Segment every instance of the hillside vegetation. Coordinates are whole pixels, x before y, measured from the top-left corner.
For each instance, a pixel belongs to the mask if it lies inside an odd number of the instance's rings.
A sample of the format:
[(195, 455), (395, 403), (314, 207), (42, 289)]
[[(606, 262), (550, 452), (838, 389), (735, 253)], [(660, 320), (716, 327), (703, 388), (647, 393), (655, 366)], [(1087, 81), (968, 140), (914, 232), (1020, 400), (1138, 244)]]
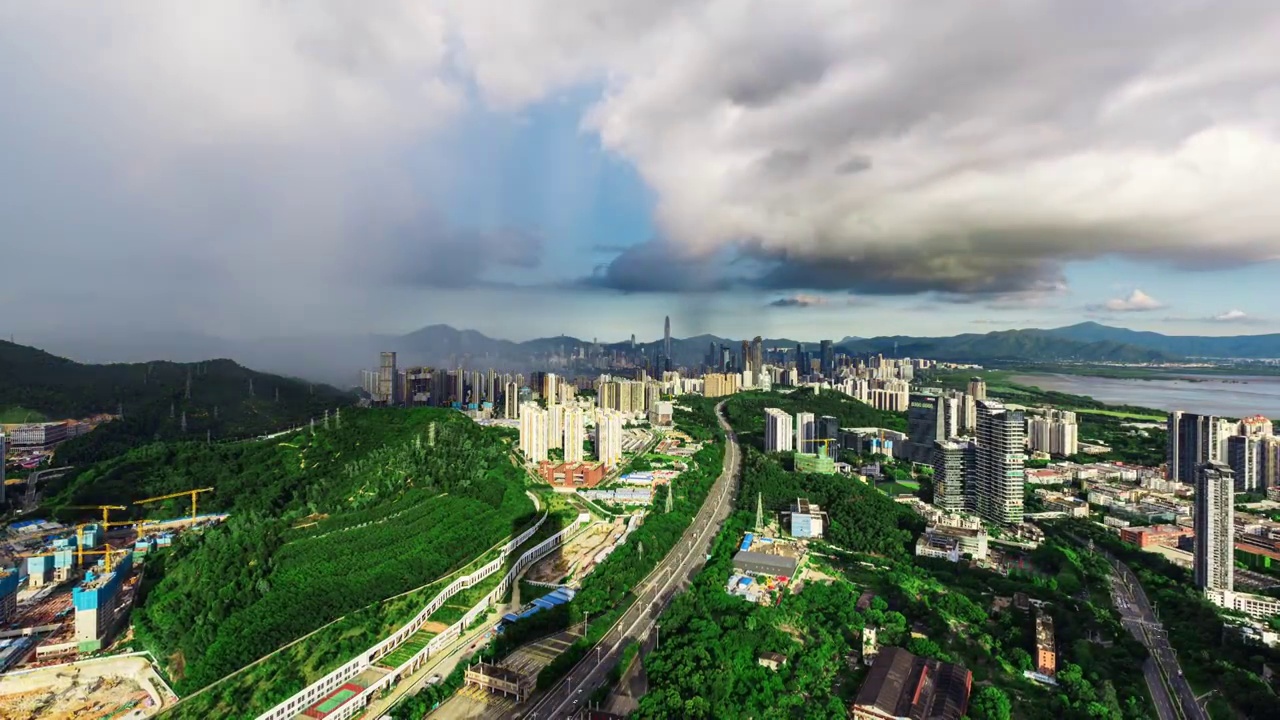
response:
[(59, 461), (64, 464), (78, 464), (111, 457), (145, 441), (160, 439), (245, 437), (270, 432), (323, 415), (324, 410), (351, 403), (354, 396), (326, 386), (249, 370), (228, 359), (193, 363), (158, 362), (102, 365), (82, 364), (26, 346), (0, 341), (0, 410), (9, 419), (75, 418), (124, 410), (124, 420), (105, 424), (89, 435), (67, 442), (59, 450)]
[[(152, 443), (77, 472), (57, 486), (55, 502), (124, 504), (142, 497), (207, 486), (216, 490), (202, 497), (201, 510), (222, 510), (232, 515), (225, 525), (181, 536), (172, 551), (150, 564), (134, 626), (139, 642), (164, 662), (179, 694), (188, 694), (342, 615), (432, 581), (477, 556), (534, 521), (534, 506), (524, 492), (523, 474), (509, 460), (509, 446), (501, 433), (488, 432), (451, 410), (425, 409), (345, 410), (326, 427), (273, 440), (236, 443)], [(149, 517), (169, 518), (190, 512), (184, 498), (148, 508)]]

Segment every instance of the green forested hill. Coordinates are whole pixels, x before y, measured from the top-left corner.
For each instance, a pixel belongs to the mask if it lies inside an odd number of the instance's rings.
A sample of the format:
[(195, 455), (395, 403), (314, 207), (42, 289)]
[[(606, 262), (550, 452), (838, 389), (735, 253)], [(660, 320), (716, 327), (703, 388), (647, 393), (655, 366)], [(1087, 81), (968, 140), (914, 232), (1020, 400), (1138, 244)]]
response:
[[(125, 504), (142, 497), (207, 486), (216, 490), (201, 497), (201, 511), (223, 510), (232, 514), (227, 524), (182, 536), (172, 550), (149, 564), (144, 595), (134, 616), (137, 639), (166, 665), (180, 695), (198, 689), (346, 613), (429, 582), (472, 559), (533, 520), (534, 506), (524, 493), (522, 472), (511, 463), (505, 434), (481, 428), (457, 412), (426, 408), (413, 410), (348, 408), (326, 426), (273, 440), (233, 443), (155, 442), (75, 472), (53, 488), (52, 504)], [(190, 512), (185, 500), (174, 500), (167, 506), (148, 506), (147, 517), (170, 518)]]
[(82, 364), (26, 346), (0, 341), (0, 411), (19, 407), (52, 418), (85, 417), (96, 413), (124, 411), (124, 421), (105, 424), (89, 435), (69, 442), (60, 449), (59, 460), (65, 463), (82, 463), (116, 455), (142, 440), (159, 439), (244, 437), (268, 432), (321, 415), (325, 409), (348, 404), (355, 397), (328, 386), (257, 372), (225, 359), (194, 363)]

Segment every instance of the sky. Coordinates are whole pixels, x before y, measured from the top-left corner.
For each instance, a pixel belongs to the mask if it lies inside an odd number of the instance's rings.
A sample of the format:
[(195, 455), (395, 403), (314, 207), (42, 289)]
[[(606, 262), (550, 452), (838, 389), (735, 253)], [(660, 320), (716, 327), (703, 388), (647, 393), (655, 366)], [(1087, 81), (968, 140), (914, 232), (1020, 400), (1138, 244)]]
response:
[(517, 340), (562, 334), (605, 340), (658, 337), (667, 314), (676, 335), (824, 337), (952, 334), (1092, 321), (1171, 334), (1280, 333), (1271, 298), (1280, 244), (1280, 7), (1269, 0), (1073, 1), (768, 0), (426, 0), (368, 3), (223, 0), (194, 7), (157, 1), (94, 3), (0, 3), (0, 159), (1, 332), (24, 340), (97, 334), (178, 333), (238, 338), (404, 332), (438, 322)]

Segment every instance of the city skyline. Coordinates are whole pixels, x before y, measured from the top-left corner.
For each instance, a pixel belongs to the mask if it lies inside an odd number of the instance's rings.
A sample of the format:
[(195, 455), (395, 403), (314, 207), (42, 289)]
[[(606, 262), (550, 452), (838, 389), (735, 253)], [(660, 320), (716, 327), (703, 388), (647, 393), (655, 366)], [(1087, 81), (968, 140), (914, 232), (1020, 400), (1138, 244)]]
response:
[[(28, 308), (0, 328), (36, 342), (59, 335), (170, 332), (250, 338), (354, 331), (403, 332), (434, 322), (454, 322), (502, 337), (625, 334), (679, 316), (677, 335), (771, 336), (930, 335), (1099, 320), (1137, 329), (1213, 335), (1280, 330), (1280, 320), (1255, 300), (1270, 290), (1280, 219), (1263, 211), (1280, 147), (1267, 92), (1278, 80), (1271, 40), (1279, 13), (1271, 6), (1190, 2), (1158, 24), (1130, 2), (1098, 7), (1112, 34), (1096, 39), (1091, 23), (1063, 22), (1057, 4), (1035, 4), (1013, 16), (1006, 7), (868, 2), (857, 7), (817, 0), (786, 11), (760, 2), (751, 12), (730, 11), (726, 0), (619, 7), (609, 21), (586, 22), (576, 7), (524, 5), (518, 22), (495, 22), (511, 9), (485, 1), (364, 7), (224, 2), (197, 21), (156, 2), (126, 14), (107, 7), (69, 14), (46, 4), (13, 7), (0, 25), (1, 90), (18, 101), (0, 122), (0, 148), (12, 161), (0, 229), (14, 274), (0, 291), (4, 305)], [(1097, 47), (1097, 67), (1064, 47)]]

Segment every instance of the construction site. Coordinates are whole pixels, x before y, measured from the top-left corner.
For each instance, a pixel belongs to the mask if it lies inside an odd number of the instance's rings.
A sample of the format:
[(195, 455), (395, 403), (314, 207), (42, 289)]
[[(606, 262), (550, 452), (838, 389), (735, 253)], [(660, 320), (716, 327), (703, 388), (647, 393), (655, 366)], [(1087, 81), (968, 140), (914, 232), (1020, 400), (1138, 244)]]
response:
[[(129, 508), (119, 505), (62, 508), (101, 513), (101, 520), (70, 525), (44, 520), (27, 520), (7, 527), (0, 549), (0, 621), (0, 672), (9, 673), (0, 678), (0, 718), (46, 717), (105, 718), (144, 717), (163, 705), (163, 694), (136, 677), (140, 674), (129, 665), (122, 671), (107, 671), (114, 666), (99, 660), (80, 662), (109, 650), (126, 632), (147, 556), (172, 544), (176, 534), (226, 520), (224, 515), (198, 515), (197, 496), (212, 489), (205, 488), (134, 501), (140, 507), (166, 500), (191, 498), (191, 515), (174, 520), (112, 519)], [(151, 668), (145, 659), (135, 658), (136, 662)]]
[(102, 659), (8, 674), (0, 678), (0, 718), (7, 720), (135, 720), (149, 717), (175, 702), (177, 698), (158, 676), (147, 658), (135, 656)]
[(622, 543), (631, 530), (639, 521), (637, 516), (616, 518), (611, 522), (597, 522), (571, 540), (559, 549), (529, 568), (524, 577), (526, 581), (547, 585), (567, 584), (574, 586), (611, 553), (616, 546)]

